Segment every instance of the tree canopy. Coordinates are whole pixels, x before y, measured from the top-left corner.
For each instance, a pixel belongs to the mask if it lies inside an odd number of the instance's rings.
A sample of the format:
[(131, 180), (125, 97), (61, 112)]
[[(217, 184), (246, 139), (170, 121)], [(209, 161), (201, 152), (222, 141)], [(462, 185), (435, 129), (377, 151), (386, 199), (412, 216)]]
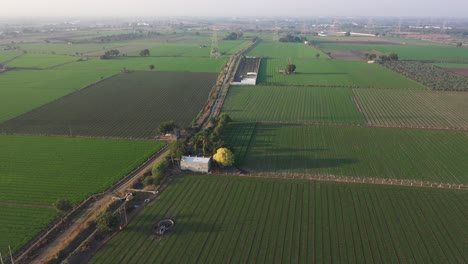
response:
[(286, 74), (290, 74), (295, 73), (296, 67), (296, 65), (294, 64), (287, 64), (285, 70)]
[(229, 149), (225, 148), (219, 148), (215, 154), (214, 153), (213, 160), (214, 160), (219, 164), (222, 166), (232, 166), (234, 163), (235, 159), (234, 155)]
[(69, 200), (65, 199), (58, 199), (53, 205), (56, 210), (61, 214), (64, 214), (71, 210), (73, 207), (73, 206)]
[(119, 224), (119, 219), (118, 215), (109, 213), (110, 212), (105, 212), (96, 218), (96, 223), (99, 231), (104, 232), (110, 232), (116, 230)]
[(150, 55), (150, 53), (149, 49), (144, 49), (142, 50), (141, 50), (139, 54), (141, 55), (139, 56), (145, 57)]
[(174, 132), (174, 131), (177, 127), (177, 126), (174, 121), (170, 120), (172, 121), (167, 121), (160, 124), (158, 129), (159, 133), (163, 134), (170, 133)]

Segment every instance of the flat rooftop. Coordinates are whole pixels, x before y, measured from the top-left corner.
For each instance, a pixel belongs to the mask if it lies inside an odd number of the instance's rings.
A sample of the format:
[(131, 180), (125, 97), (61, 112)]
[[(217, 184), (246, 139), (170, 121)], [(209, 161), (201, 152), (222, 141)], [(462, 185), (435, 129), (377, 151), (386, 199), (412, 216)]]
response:
[(182, 156), (182, 161), (188, 162), (199, 163), (208, 163), (210, 161), (211, 157), (198, 157), (186, 156)]

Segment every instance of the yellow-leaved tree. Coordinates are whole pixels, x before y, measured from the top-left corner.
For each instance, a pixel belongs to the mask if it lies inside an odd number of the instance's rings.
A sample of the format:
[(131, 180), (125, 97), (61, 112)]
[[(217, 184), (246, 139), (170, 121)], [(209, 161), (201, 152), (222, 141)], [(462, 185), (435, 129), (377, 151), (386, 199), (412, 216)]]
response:
[(225, 148), (219, 148), (213, 156), (213, 158), (216, 162), (222, 166), (230, 166), (234, 164), (234, 155), (229, 149)]

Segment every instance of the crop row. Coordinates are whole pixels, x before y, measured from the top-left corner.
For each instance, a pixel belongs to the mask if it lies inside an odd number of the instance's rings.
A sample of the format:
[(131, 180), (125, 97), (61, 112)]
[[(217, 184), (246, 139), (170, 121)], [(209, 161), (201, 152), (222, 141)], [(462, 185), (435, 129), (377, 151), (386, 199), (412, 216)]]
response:
[(8, 246), (10, 246), (12, 253), (16, 252), (19, 248), (30, 240), (56, 217), (56, 213), (53, 209), (45, 208), (40, 208), (28, 206), (0, 205), (0, 253), (4, 261), (6, 261), (9, 254)]
[(274, 124), (258, 124), (246, 157), (241, 167), (247, 170), (258, 172), (281, 173), (304, 173), (314, 175), (330, 175), (366, 178), (404, 179), (452, 183), (467, 183), (468, 164), (463, 160), (468, 154), (467, 132), (455, 131), (434, 131), (419, 129), (376, 128), (358, 127)]
[(455, 74), (434, 66), (430, 64), (426, 64), (418, 62), (410, 61), (391, 61), (383, 63), (383, 65), (388, 68), (411, 79), (424, 85), (434, 90), (453, 90), (468, 91), (468, 76), (466, 76)]
[[(424, 88), (421, 84), (417, 83), (387, 69), (378, 64), (369, 64), (365, 62), (359, 61), (329, 60), (323, 59), (291, 59), (284, 58), (280, 59), (263, 59), (261, 65), (258, 80), (259, 84), (282, 85), (318, 86), (355, 87), (386, 88)], [(278, 72), (284, 70), (286, 66), (290, 61), (296, 65), (296, 73), (287, 75)]]
[(236, 164), (240, 165), (244, 160), (248, 150), (250, 143), (255, 131), (256, 123), (252, 122), (245, 123), (233, 122), (235, 123), (230, 122), (227, 126), (223, 135), (223, 139), (227, 145), (233, 149), (233, 153), (235, 154)]
[(1, 130), (5, 133), (17, 133), (22, 134), (84, 136), (135, 138), (153, 138), (158, 134), (157, 130), (160, 123), (173, 119), (181, 128), (188, 126), (203, 105), (216, 79), (216, 73), (143, 72), (133, 72), (131, 73), (123, 73), (105, 80), (71, 95), (64, 97), (4, 123), (0, 125)]
[(447, 92), (416, 90), (385, 90), (363, 89), (352, 89), (355, 95), (361, 109), (369, 124), (403, 126), (434, 127), (453, 128), (468, 128), (468, 94), (465, 92)]
[[(273, 180), (198, 175), (180, 177), (152, 204), (147, 207), (131, 222), (129, 226), (111, 239), (92, 259), (90, 263), (153, 263), (157, 262), (190, 263), (271, 263), (275, 262), (296, 263), (321, 263), (340, 262), (361, 263), (365, 262), (378, 263), (395, 262), (414, 263), (418, 262), (449, 263), (466, 261), (466, 255), (463, 251), (463, 242), (466, 235), (466, 217), (463, 211), (463, 193), (454, 191), (358, 185), (351, 185), (284, 180)], [(173, 218), (176, 224), (173, 230), (161, 237), (152, 234), (152, 226), (163, 218)], [(452, 204), (452, 209), (447, 208), (446, 204)]]
[(70, 199), (74, 204), (89, 195), (103, 190), (118, 180), (163, 146), (161, 142), (132, 141), (122, 140), (106, 140), (75, 138), (41, 137), (7, 136), (0, 136), (0, 144), (2, 148), (0, 155), (0, 176), (2, 180), (0, 187), (0, 201), (5, 202), (30, 203), (51, 205), (58, 198)]
[(229, 114), (231, 118), (237, 121), (278, 121), (301, 122), (345, 123), (356, 123), (361, 124), (365, 123), (365, 119), (356, 107), (352, 97), (352, 90), (347, 88), (299, 87), (277, 86), (234, 86), (230, 88), (225, 104), (223, 106), (223, 111)]

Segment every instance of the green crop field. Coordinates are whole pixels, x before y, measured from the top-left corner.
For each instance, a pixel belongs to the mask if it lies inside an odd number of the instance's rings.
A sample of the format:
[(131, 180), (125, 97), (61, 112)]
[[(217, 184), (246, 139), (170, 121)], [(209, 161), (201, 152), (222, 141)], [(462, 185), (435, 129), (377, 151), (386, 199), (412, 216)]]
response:
[(92, 52), (101, 51), (117, 47), (122, 46), (122, 43), (115, 43), (93, 44), (77, 44), (55, 43), (29, 43), (27, 44), (20, 44), (19, 47), (23, 50), (27, 51), (29, 53), (50, 54), (54, 53), (64, 55), (76, 55), (76, 53), (85, 53)]
[(67, 135), (134, 138), (153, 138), (158, 134), (157, 130), (160, 123), (171, 120), (175, 121), (181, 128), (189, 126), (205, 103), (217, 77), (217, 73), (167, 72), (132, 72), (128, 73), (122, 73), (43, 106), (20, 116), (0, 124), (0, 131), (11, 133), (45, 135)]
[(252, 56), (272, 58), (281, 58), (286, 59), (290, 58), (295, 59), (316, 59), (316, 54), (320, 54), (320, 59), (326, 59), (329, 57), (319, 50), (311, 46), (305, 45), (301, 43), (290, 43), (272, 42), (268, 42), (262, 41), (253, 48), (245, 55)]
[(329, 88), (307, 87), (267, 86), (231, 86), (225, 103), (223, 106), (223, 111), (236, 121), (279, 121), (302, 122), (321, 122), (344, 123), (366, 123), (365, 118), (354, 105), (352, 90), (347, 88)]
[(424, 86), (387, 69), (377, 64), (369, 64), (366, 62), (357, 61), (329, 60), (312, 58), (314, 59), (292, 59), (292, 63), (296, 65), (296, 74), (289, 75), (278, 73), (279, 70), (284, 70), (288, 63), (288, 59), (263, 59), (260, 68), (258, 81), (260, 84), (281, 85), (296, 85), (329, 86), (364, 87), (391, 88), (424, 88)]
[(230, 122), (223, 133), (223, 138), (224, 142), (228, 145), (228, 147), (232, 149), (235, 156), (235, 163), (238, 165), (242, 164), (248, 151), (251, 140), (255, 132), (256, 122), (236, 122), (234, 123)]
[(67, 70), (34, 70), (10, 71), (0, 74), (0, 123), (65, 95), (69, 93), (82, 88), (100, 80), (103, 77), (108, 77), (118, 72), (118, 71), (103, 69), (99, 71), (84, 67), (79, 69), (70, 68)]
[(376, 128), (360, 127), (325, 126), (274, 124), (257, 124), (256, 132), (251, 141), (249, 150), (241, 167), (254, 172), (287, 173), (305, 173), (315, 175), (330, 175), (366, 178), (410, 179), (436, 182), (459, 183), (468, 184), (468, 163), (464, 161), (468, 155), (468, 133), (459, 131), (435, 131), (419, 129)]
[(119, 71), (125, 68), (129, 70), (150, 71), (149, 65), (154, 65), (155, 67), (154, 71), (180, 71), (203, 72), (214, 72), (218, 73), (226, 62), (228, 57), (213, 58), (191, 57), (119, 57), (107, 60), (91, 59), (87, 61), (77, 62), (54, 68), (57, 69), (67, 69), (78, 70), (93, 69), (96, 71), (108, 70), (106, 71)]
[(63, 64), (75, 61), (79, 59), (79, 57), (56, 55), (32, 54), (31, 54), (26, 54), (6, 64), (8, 67), (21, 68), (44, 69)]
[(468, 63), (434, 63), (434, 65), (442, 68), (468, 68)]
[(0, 46), (0, 64), (4, 64), (3, 63), (12, 59), (22, 54), (20, 51), (12, 50), (3, 50), (2, 46), (1, 48)]
[(5, 262), (9, 257), (8, 246), (11, 247), (12, 252), (16, 252), (21, 246), (25, 244), (37, 234), (55, 218), (57, 214), (53, 208), (41, 208), (30, 206), (24, 206), (4, 205), (0, 204), (0, 210), (1, 214), (0, 221), (0, 252)]
[(402, 126), (437, 127), (452, 128), (468, 128), (468, 93), (464, 92), (444, 92), (416, 90), (386, 90), (364, 89), (352, 89), (355, 97), (367, 120), (370, 124)]
[(440, 61), (463, 62), (468, 62), (468, 53), (465, 49), (452, 46), (428, 45), (367, 45), (364, 43), (359, 45), (351, 44), (333, 44), (323, 43), (318, 46), (323, 50), (354, 50), (371, 51), (373, 50), (384, 53), (397, 53), (400, 59), (407, 60), (435, 60)]
[(44, 137), (18, 136), (0, 135), (0, 145), (2, 150), (0, 154), (0, 201), (5, 202), (40, 204), (51, 205), (57, 198), (65, 198), (77, 203), (89, 195), (103, 190), (107, 188), (126, 174), (163, 146), (161, 142), (72, 138)]
[[(102, 247), (92, 259), (91, 263), (385, 263), (463, 263), (468, 260), (464, 250), (467, 234), (467, 221), (464, 202), (467, 192), (429, 189), (416, 189), (387, 186), (354, 185), (288, 180), (273, 180), (220, 176), (179, 176), (157, 200), (143, 209), (130, 224)], [(171, 218), (175, 220), (175, 227), (162, 237), (153, 234), (152, 228), (160, 219)]]

